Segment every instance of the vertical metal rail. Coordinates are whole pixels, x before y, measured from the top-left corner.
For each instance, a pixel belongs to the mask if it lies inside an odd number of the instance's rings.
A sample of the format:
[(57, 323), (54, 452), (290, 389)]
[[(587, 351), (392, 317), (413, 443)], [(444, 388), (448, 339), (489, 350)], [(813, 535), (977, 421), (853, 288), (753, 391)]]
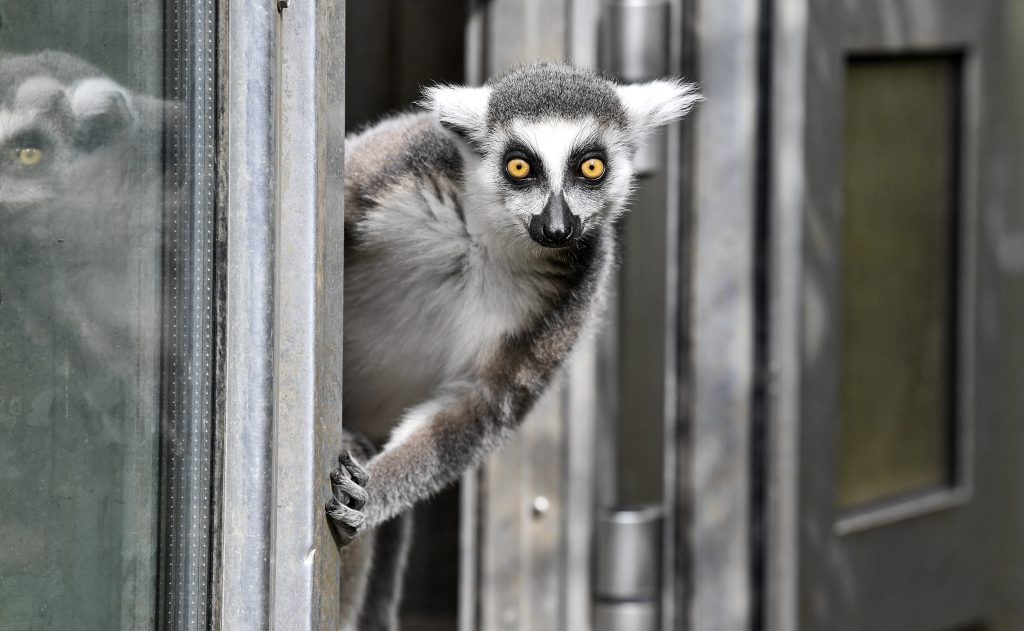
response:
[(343, 0), (294, 0), (281, 10), (280, 89), (278, 143), (279, 157), (279, 214), (277, 225), (274, 349), (274, 477), (271, 628), (301, 631), (338, 628), (340, 623), (339, 598), (341, 576), (339, 552), (323, 510), (330, 495), (329, 475), (341, 448), (343, 276), (344, 8)]
[(224, 396), (224, 408), (220, 434), (223, 446), (220, 583), (214, 606), (220, 629), (246, 631), (270, 628), (272, 479), (273, 289), (275, 198), (275, 131), (274, 92), (278, 17), (273, 3), (263, 0), (228, 0), (227, 22), (222, 102), (225, 119), (222, 165), (227, 181), (227, 225)]
[[(615, 412), (603, 432), (617, 478), (598, 500), (601, 508), (597, 516), (593, 597), (595, 629), (658, 629), (669, 617), (663, 610), (663, 566), (672, 566), (673, 541), (663, 535), (669, 510), (674, 504), (675, 491), (667, 495), (664, 486), (675, 452), (669, 447), (676, 410), (674, 401), (676, 336), (675, 275), (678, 258), (675, 248), (678, 203), (671, 203), (669, 177), (678, 166), (669, 160), (667, 148), (670, 131), (661, 130), (649, 136), (633, 159), (640, 178), (630, 204), (632, 211), (623, 218), (620, 228), (621, 263), (615, 282), (615, 308), (606, 336), (613, 339), (616, 351), (608, 356), (614, 367), (609, 389), (617, 393), (617, 400), (606, 399)], [(618, 0), (604, 3), (602, 68), (622, 82), (643, 82), (663, 77), (670, 73), (670, 40), (681, 35), (670, 31), (672, 8), (668, 0)]]
[[(691, 376), (686, 360), (689, 355), (689, 340), (686, 334), (690, 316), (687, 303), (691, 281), (689, 256), (691, 249), (693, 202), (693, 122), (687, 122), (669, 130), (666, 151), (666, 171), (667, 193), (665, 302), (666, 324), (665, 328), (664, 441), (663, 484), (664, 518), (662, 531), (661, 604), (661, 630), (668, 631), (684, 628), (691, 587), (685, 579), (689, 558), (684, 536), (686, 512), (680, 490), (689, 478), (681, 475), (681, 467), (690, 457), (692, 445), (682, 425), (688, 421), (687, 386)], [(695, 47), (695, 0), (670, 0), (668, 54), (670, 74), (692, 79), (694, 74), (693, 51)]]
[(688, 628), (698, 631), (748, 631), (750, 623), (750, 422), (753, 396), (754, 326), (754, 240), (755, 236), (758, 76), (758, 3), (754, 0), (700, 0), (698, 5), (697, 76), (707, 101), (695, 118), (694, 198), (689, 317), (691, 396), (689, 401), (691, 454), (683, 476), (689, 482), (681, 491), (689, 507), (688, 542), (692, 586)]
[(164, 83), (168, 100), (164, 156), (168, 166), (165, 198), (163, 363), (164, 373), (162, 403), (163, 425), (161, 447), (161, 541), (157, 620), (163, 629), (200, 629), (208, 626), (209, 608), (214, 401), (214, 254), (216, 179), (215, 175), (216, 101), (216, 3), (211, 0), (168, 3), (166, 33), (167, 69)]
[[(460, 485), (459, 584), (458, 593), (458, 631), (476, 631), (481, 616), (479, 586), (481, 549), (480, 544), (480, 470), (475, 468), (463, 474)], [(467, 85), (481, 85), (485, 81), (486, 7), (484, 0), (466, 0), (464, 80)]]
[(805, 176), (804, 172), (806, 115), (807, 35), (809, 8), (806, 0), (772, 3), (772, 14), (761, 17), (772, 20), (775, 33), (771, 48), (772, 83), (770, 87), (771, 133), (768, 163), (771, 190), (768, 210), (771, 235), (768, 250), (772, 294), (768, 297), (769, 340), (769, 380), (765, 403), (768, 425), (766, 506), (764, 628), (768, 631), (785, 631), (798, 628), (799, 532), (799, 424), (801, 381), (800, 333), (801, 323), (801, 271), (803, 247), (803, 213), (805, 201)]

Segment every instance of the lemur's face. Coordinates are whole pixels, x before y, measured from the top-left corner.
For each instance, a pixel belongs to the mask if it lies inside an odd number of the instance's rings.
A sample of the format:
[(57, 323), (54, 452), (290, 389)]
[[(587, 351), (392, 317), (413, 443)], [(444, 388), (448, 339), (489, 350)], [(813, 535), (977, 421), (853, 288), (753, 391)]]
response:
[(700, 98), (691, 85), (669, 80), (623, 87), (583, 70), (556, 64), (540, 64), (518, 68), (480, 88), (435, 87), (426, 92), (426, 104), (438, 114), (441, 122), (464, 138), (483, 159), (473, 176), (486, 193), (501, 200), (505, 213), (492, 219), (499, 229), (517, 230), (548, 249), (566, 247), (622, 212), (634, 174), (632, 160), (636, 149), (649, 131), (682, 115)]
[(622, 206), (628, 194), (633, 173), (629, 139), (620, 127), (601, 123), (592, 117), (574, 120), (558, 117), (536, 120), (514, 119), (496, 131), (493, 146), (487, 151), (480, 174), (499, 195), (510, 215), (516, 219), (536, 243), (546, 247), (563, 247), (608, 217), (611, 211)]

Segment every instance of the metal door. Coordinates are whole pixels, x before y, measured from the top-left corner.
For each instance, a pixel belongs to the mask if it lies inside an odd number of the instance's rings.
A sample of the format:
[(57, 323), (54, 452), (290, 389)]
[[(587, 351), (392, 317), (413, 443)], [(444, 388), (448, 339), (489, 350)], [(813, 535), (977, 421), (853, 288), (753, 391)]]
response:
[(1020, 510), (1024, 475), (1018, 448), (1024, 438), (1024, 400), (1020, 389), (1024, 344), (1024, 195), (1019, 175), (1023, 146), (1024, 6), (1017, 2), (814, 1), (775, 3), (770, 182), (772, 211), (771, 356), (772, 364), (770, 530), (767, 610), (769, 627), (778, 631), (940, 631), (1024, 629), (1024, 515)]

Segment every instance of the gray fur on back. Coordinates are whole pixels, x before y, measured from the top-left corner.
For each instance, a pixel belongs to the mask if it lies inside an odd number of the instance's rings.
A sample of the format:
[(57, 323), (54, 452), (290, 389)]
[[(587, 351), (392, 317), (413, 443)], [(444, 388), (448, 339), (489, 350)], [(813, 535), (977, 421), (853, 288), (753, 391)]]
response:
[(350, 138), (346, 143), (346, 169), (345, 174), (347, 201), (360, 208), (376, 205), (387, 189), (411, 177), (428, 184), (438, 182), (443, 178), (454, 184), (462, 180), (463, 160), (456, 142), (451, 133), (438, 126), (430, 113), (416, 112), (392, 117)]

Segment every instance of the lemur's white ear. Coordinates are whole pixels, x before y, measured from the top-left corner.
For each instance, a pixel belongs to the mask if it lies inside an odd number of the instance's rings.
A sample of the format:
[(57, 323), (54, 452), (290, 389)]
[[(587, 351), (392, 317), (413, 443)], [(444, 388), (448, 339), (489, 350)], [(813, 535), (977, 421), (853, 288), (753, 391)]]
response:
[(651, 82), (617, 86), (617, 92), (632, 126), (638, 133), (643, 133), (682, 117), (696, 104), (703, 100), (695, 84), (674, 80), (657, 80)]
[(472, 87), (439, 85), (424, 89), (424, 98), (420, 101), (420, 105), (436, 113), (442, 124), (462, 135), (474, 138), (482, 136), (486, 126), (487, 106), (491, 91), (490, 87)]
[(34, 108), (44, 108), (64, 97), (64, 85), (51, 77), (37, 76), (25, 80), (19, 87), (16, 93), (15, 102), (17, 107)]

